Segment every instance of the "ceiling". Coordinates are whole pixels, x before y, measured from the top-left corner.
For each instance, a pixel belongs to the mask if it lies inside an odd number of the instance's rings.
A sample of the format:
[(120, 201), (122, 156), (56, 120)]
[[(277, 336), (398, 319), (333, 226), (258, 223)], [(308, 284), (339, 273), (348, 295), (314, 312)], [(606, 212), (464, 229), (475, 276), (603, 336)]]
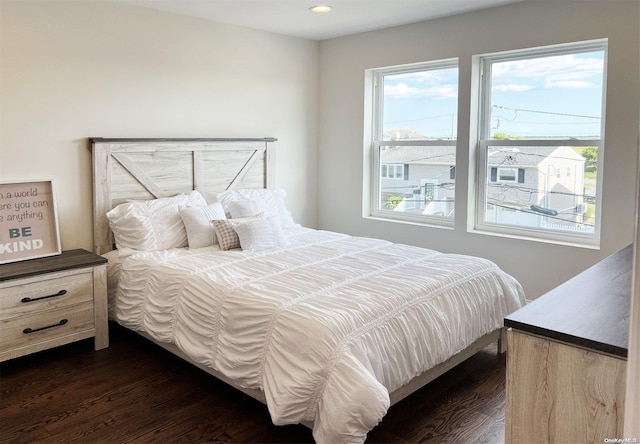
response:
[[(522, 1), (524, 0), (325, 0), (262, 0), (114, 0), (119, 2), (208, 20), (247, 27), (292, 36), (316, 40), (323, 40), (346, 35), (415, 22)], [(308, 8), (320, 4), (333, 6), (333, 11), (326, 14), (315, 14), (310, 12)]]

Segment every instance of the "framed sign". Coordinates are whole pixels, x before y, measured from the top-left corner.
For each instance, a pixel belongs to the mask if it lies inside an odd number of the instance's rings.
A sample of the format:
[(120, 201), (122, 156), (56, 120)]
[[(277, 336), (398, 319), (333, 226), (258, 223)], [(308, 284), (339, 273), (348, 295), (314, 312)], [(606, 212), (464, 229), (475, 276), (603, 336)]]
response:
[(0, 183), (0, 264), (60, 254), (61, 252), (56, 208), (52, 180), (45, 181), (31, 181), (7, 183)]

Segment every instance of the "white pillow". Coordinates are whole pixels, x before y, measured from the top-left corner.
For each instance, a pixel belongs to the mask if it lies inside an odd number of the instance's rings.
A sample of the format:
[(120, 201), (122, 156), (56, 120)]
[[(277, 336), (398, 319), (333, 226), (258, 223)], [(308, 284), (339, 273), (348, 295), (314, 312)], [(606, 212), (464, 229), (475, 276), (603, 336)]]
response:
[(234, 191), (225, 191), (209, 198), (221, 202), (227, 213), (231, 213), (230, 208), (231, 202), (238, 201), (251, 201), (260, 205), (267, 216), (268, 217), (272, 216), (276, 217), (280, 220), (281, 226), (284, 230), (297, 226), (285, 204), (284, 199), (286, 194), (283, 190), (278, 188), (274, 189), (247, 188)]
[(179, 208), (193, 206), (206, 206), (206, 202), (199, 192), (193, 190), (190, 194), (144, 201), (132, 201), (118, 205), (106, 214), (109, 224), (114, 236), (117, 248), (129, 248), (141, 251), (152, 251), (187, 246), (187, 236), (185, 228), (179, 213)]
[(251, 216), (262, 212), (269, 215), (269, 217), (278, 217), (278, 214), (269, 214), (266, 208), (262, 203), (249, 200), (235, 200), (230, 202), (228, 207), (231, 218), (234, 219), (242, 218)]
[(212, 220), (217, 219), (225, 219), (225, 213), (221, 204), (218, 202), (207, 206), (187, 207), (180, 209), (179, 213), (185, 226), (189, 248), (200, 248), (210, 246), (217, 243), (217, 239), (215, 230), (213, 226)]
[(228, 221), (238, 235), (240, 245), (243, 251), (259, 251), (279, 246), (289, 245), (285, 237), (280, 226), (280, 222), (272, 216), (265, 219), (231, 219)]

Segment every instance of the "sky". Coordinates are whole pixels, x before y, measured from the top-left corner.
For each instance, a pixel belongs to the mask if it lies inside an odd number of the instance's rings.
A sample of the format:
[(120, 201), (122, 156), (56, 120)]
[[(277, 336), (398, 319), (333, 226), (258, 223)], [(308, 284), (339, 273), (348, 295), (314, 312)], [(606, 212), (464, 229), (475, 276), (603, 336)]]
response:
[[(494, 63), (491, 74), (492, 92), (491, 133), (502, 132), (518, 138), (552, 138), (557, 137), (600, 138), (600, 119), (602, 106), (604, 50), (584, 53), (559, 55), (516, 61)], [(384, 95), (383, 128), (385, 132), (394, 129), (407, 129), (434, 138), (448, 139), (455, 138), (457, 121), (456, 115), (458, 83), (457, 72), (455, 68), (425, 71), (384, 76)]]

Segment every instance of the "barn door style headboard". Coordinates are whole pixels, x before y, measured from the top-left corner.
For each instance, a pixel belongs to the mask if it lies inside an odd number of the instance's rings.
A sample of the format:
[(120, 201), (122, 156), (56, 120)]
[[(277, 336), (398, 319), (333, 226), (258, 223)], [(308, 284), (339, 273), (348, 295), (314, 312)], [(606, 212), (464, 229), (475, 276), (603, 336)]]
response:
[(172, 196), (194, 190), (219, 191), (241, 188), (267, 188), (272, 186), (274, 157), (272, 144), (276, 138), (200, 139), (133, 139), (91, 138), (93, 167), (94, 250), (98, 255), (113, 250), (113, 241), (106, 214), (112, 208), (123, 202), (133, 200), (145, 200)]

